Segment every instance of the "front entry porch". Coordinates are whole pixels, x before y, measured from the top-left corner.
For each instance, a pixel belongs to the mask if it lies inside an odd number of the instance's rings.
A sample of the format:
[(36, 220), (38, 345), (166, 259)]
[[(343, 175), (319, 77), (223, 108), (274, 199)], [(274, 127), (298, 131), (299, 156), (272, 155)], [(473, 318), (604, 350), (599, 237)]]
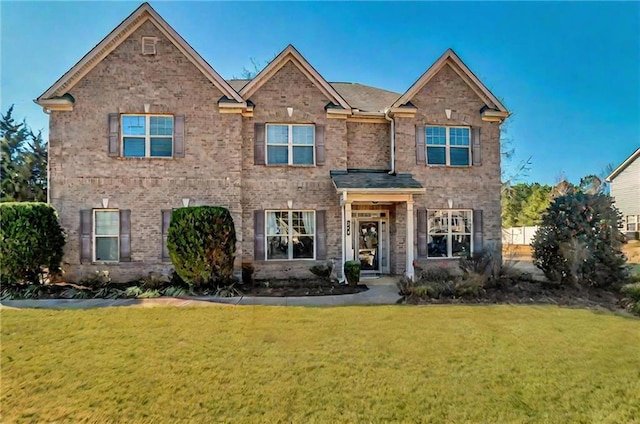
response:
[(342, 238), (343, 262), (351, 260), (359, 261), (361, 265), (361, 273), (364, 277), (385, 274), (404, 274), (413, 279), (414, 273), (414, 228), (413, 195), (425, 193), (425, 189), (408, 174), (391, 175), (386, 172), (331, 171), (332, 179), (340, 197), (342, 220)]

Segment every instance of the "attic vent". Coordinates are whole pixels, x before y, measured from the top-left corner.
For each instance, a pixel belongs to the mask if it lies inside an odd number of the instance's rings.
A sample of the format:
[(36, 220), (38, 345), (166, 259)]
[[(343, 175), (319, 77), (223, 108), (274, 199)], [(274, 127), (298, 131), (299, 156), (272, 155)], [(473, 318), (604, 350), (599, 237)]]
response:
[(157, 37), (142, 37), (142, 54), (145, 55), (155, 55), (156, 53), (156, 49)]

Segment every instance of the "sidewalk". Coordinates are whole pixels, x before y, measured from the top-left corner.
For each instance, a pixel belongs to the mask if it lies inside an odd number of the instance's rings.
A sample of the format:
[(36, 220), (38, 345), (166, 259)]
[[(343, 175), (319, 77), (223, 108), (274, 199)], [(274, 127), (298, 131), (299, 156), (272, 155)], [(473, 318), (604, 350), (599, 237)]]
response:
[(156, 307), (160, 306), (181, 307), (192, 307), (209, 306), (222, 304), (231, 305), (258, 305), (281, 306), (336, 306), (359, 305), (390, 305), (398, 303), (400, 297), (393, 277), (383, 277), (378, 279), (366, 279), (361, 282), (367, 285), (369, 290), (355, 294), (328, 296), (285, 297), (253, 297), (249, 296), (237, 297), (222, 297), (210, 296), (178, 298), (122, 299), (44, 299), (22, 300), (6, 300), (0, 302), (0, 309), (22, 309), (26, 308), (47, 309), (85, 309), (111, 307)]

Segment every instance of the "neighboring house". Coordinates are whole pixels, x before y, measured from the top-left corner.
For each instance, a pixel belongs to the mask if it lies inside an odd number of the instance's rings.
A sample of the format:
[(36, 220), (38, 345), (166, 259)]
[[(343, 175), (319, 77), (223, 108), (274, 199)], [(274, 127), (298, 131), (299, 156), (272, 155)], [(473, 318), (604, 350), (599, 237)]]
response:
[(145, 2), (35, 101), (50, 115), (49, 166), (49, 195), (69, 236), (64, 258), (67, 279), (74, 281), (93, 271), (108, 269), (115, 280), (135, 278), (152, 271), (169, 272), (171, 265), (165, 245), (171, 210), (186, 205), (221, 205), (231, 210), (238, 238), (236, 268), (249, 261), (254, 264), (257, 277), (310, 275), (309, 266), (333, 258), (339, 267), (344, 260), (359, 259), (365, 273), (414, 274), (414, 259), (426, 267), (480, 251), (489, 243), (501, 244), (500, 184), (500, 124), (510, 114), (452, 50), (448, 50), (403, 94), (352, 83), (328, 83), (291, 44), (252, 80), (225, 80)]
[(623, 222), (622, 230), (629, 239), (640, 239), (640, 147), (633, 153), (605, 179), (610, 183), (610, 194), (615, 200), (615, 204), (622, 214)]

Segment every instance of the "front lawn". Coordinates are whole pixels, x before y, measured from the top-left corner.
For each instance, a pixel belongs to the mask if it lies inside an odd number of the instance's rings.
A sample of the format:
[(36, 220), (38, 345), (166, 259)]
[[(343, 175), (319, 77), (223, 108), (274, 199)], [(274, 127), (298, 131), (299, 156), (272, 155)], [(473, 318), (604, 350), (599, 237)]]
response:
[(469, 306), (301, 308), (212, 306), (203, 308), (113, 308), (89, 310), (2, 310), (2, 411), (1, 422), (301, 422), (618, 422), (640, 422), (640, 320), (584, 310), (537, 306)]

